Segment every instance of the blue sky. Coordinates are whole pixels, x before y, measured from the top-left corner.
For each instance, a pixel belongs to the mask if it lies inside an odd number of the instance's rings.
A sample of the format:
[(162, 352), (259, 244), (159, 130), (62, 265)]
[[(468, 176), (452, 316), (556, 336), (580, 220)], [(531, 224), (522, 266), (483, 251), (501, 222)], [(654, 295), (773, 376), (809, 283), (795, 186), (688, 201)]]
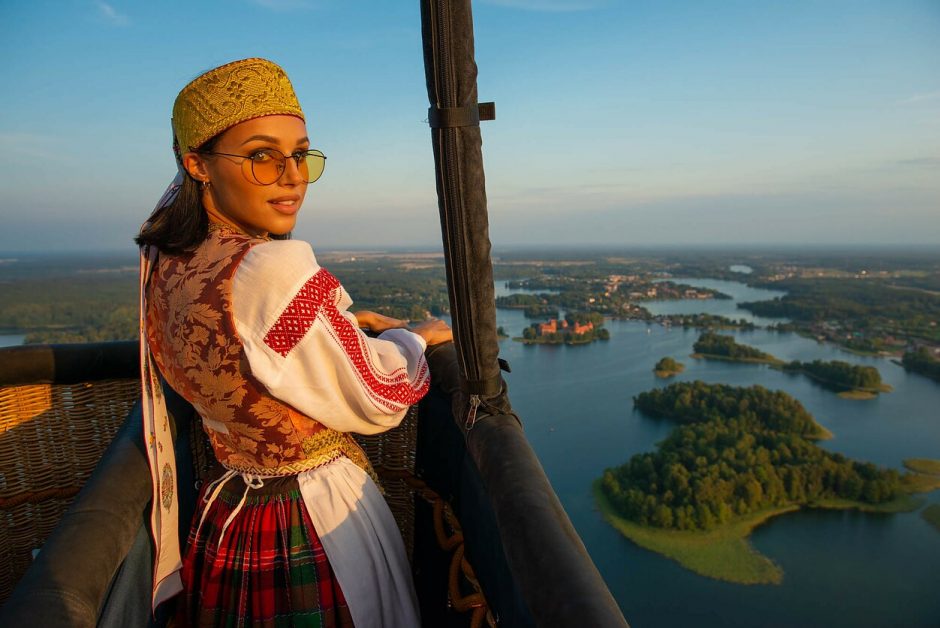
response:
[[(497, 120), (482, 125), (492, 238), (498, 247), (522, 243), (580, 245), (816, 244), (940, 244), (940, 1), (738, 1), (476, 0), (474, 8), (480, 98), (497, 102)], [(0, 250), (130, 249), (133, 235), (174, 172), (168, 117), (176, 92), (195, 75), (224, 62), (250, 56), (269, 57), (287, 69), (306, 113), (314, 142), (329, 158), (326, 174), (309, 192), (295, 235), (321, 247), (438, 246), (439, 236), (417, 1), (244, 0), (185, 2), (7, 1), (0, 6), (0, 74)]]

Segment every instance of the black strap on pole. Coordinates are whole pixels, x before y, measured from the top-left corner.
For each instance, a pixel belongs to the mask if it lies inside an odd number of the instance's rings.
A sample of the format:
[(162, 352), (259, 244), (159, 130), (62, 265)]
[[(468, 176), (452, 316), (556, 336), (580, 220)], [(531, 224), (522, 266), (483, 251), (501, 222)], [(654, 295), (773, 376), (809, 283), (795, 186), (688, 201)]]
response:
[(480, 121), (495, 119), (495, 103), (480, 103), (474, 106), (446, 108), (430, 107), (428, 111), (428, 119), (430, 127), (434, 129), (473, 126), (478, 126)]

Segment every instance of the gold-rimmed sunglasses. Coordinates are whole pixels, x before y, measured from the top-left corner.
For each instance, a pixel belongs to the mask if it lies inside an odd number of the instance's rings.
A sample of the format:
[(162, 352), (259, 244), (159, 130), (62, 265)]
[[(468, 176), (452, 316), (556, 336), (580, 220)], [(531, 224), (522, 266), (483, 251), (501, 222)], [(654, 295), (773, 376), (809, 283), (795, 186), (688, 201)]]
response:
[(199, 151), (200, 154), (222, 156), (242, 159), (242, 168), (246, 176), (250, 173), (252, 179), (259, 185), (272, 185), (280, 179), (286, 169), (287, 158), (294, 160), (300, 174), (307, 183), (313, 183), (318, 180), (324, 171), (326, 158), (321, 151), (312, 149), (303, 151), (299, 151), (286, 155), (274, 149), (260, 149), (248, 155), (232, 154), (210, 151)]

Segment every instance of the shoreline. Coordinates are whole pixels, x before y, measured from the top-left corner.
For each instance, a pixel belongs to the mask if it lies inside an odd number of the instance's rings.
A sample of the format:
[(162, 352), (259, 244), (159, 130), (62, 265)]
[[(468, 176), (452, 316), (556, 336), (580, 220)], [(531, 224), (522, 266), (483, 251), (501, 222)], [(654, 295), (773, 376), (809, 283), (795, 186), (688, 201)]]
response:
[(683, 365), (682, 367), (676, 370), (658, 370), (654, 369), (653, 371), (656, 376), (663, 379), (666, 379), (682, 373), (685, 370)]
[(766, 364), (772, 368), (788, 373), (801, 374), (813, 381), (828, 386), (846, 389), (839, 391), (832, 391), (842, 398), (856, 400), (868, 400), (876, 398), (881, 393), (893, 392), (893, 387), (883, 383), (878, 388), (855, 388), (820, 377), (804, 369), (788, 369), (784, 368), (787, 363), (773, 356), (766, 358), (742, 358), (706, 353), (695, 352), (689, 355), (695, 359), (717, 360), (751, 364)]
[(846, 389), (835, 393), (840, 397), (848, 399), (872, 399), (877, 397), (879, 393), (886, 393), (893, 392), (893, 387), (887, 384), (882, 383), (877, 388), (867, 387), (852, 387), (820, 377), (804, 369), (790, 369), (780, 368), (783, 372), (790, 373), (798, 373), (803, 375), (816, 382), (832, 387), (836, 387)]
[(636, 545), (674, 561), (696, 574), (713, 579), (744, 585), (769, 584), (781, 584), (785, 573), (773, 560), (757, 551), (748, 539), (754, 530), (775, 517), (804, 509), (841, 510), (857, 510), (861, 512), (890, 514), (915, 511), (923, 505), (923, 499), (913, 497), (910, 493), (904, 493), (889, 502), (874, 504), (833, 498), (805, 505), (794, 504), (768, 509), (739, 518), (708, 531), (685, 531), (645, 526), (626, 519), (617, 514), (601, 488), (601, 479), (596, 479), (592, 484), (592, 492), (598, 509), (606, 522)]
[(683, 567), (701, 576), (728, 582), (750, 585), (763, 584), (780, 584), (783, 579), (783, 570), (773, 561), (757, 551), (747, 540), (753, 530), (775, 516), (798, 510), (798, 506), (789, 506), (756, 513), (706, 532), (696, 532), (660, 529), (635, 523), (624, 518), (616, 513), (600, 486), (600, 480), (595, 480), (591, 488), (598, 508), (605, 521), (624, 536), (637, 545), (678, 563)]
[(771, 366), (784, 364), (783, 361), (773, 357), (767, 358), (743, 358), (719, 355), (715, 354), (694, 352), (689, 356), (695, 359), (718, 360), (730, 362), (734, 362), (756, 364), (767, 364)]

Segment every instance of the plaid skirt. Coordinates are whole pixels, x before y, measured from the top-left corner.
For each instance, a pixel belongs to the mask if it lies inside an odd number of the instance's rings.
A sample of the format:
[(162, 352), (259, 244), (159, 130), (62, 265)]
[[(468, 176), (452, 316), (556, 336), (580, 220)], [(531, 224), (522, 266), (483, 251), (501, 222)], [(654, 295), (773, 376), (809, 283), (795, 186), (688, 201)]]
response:
[(341, 627), (354, 625), (346, 602), (302, 499), (296, 476), (266, 479), (262, 487), (249, 490), (239, 510), (247, 486), (239, 475), (224, 482), (217, 497), (203, 514), (210, 484), (203, 485), (183, 560), (182, 572), (183, 592), (178, 604), (175, 624), (179, 626), (219, 627), (254, 626), (275, 628), (292, 626)]

